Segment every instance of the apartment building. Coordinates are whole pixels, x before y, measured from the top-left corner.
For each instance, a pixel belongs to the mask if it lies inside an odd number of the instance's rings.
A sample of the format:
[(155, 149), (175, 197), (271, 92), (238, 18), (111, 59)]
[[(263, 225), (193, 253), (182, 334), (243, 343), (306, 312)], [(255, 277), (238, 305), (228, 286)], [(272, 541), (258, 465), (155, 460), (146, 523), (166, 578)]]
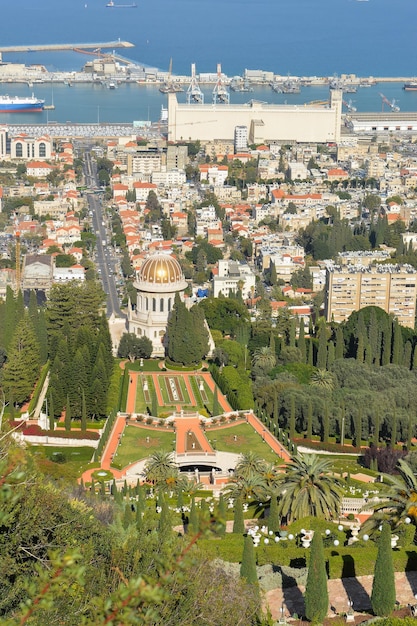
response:
[(325, 310), (327, 321), (341, 322), (347, 319), (353, 311), (359, 310), (368, 306), (378, 306), (388, 313), (393, 314), (401, 325), (414, 328), (417, 290), (417, 274), (415, 269), (408, 265), (398, 265), (386, 264), (366, 267), (349, 265), (347, 266), (329, 265), (326, 273)]

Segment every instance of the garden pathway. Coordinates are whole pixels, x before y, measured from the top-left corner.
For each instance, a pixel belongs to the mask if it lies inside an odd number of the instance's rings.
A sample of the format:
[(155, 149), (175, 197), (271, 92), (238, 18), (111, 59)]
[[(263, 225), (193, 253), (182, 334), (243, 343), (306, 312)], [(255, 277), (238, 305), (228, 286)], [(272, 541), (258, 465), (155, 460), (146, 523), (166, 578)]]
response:
[[(224, 412), (232, 412), (233, 410), (226, 398), (221, 392), (222, 391), (218, 390), (218, 401)], [(208, 372), (197, 372), (198, 376), (203, 378), (208, 386), (213, 393), (215, 388), (215, 383), (210, 373)]]
[[(353, 608), (354, 612), (369, 611), (371, 607), (370, 598), (372, 587), (373, 575), (368, 575), (354, 578), (334, 579), (328, 581), (329, 605), (328, 618), (347, 612), (349, 599), (353, 602)], [(274, 589), (265, 593), (265, 600), (271, 611), (273, 619), (279, 619), (282, 607), (284, 607), (284, 614), (287, 619), (295, 614), (299, 616), (304, 615), (304, 601), (303, 597), (304, 587), (295, 586), (287, 589)], [(396, 572), (395, 576), (396, 588), (396, 601), (403, 606), (416, 603), (415, 595), (417, 591), (417, 572)]]
[(126, 413), (134, 413), (136, 409), (136, 399), (138, 380), (138, 372), (133, 371), (129, 371), (129, 385), (126, 404)]
[(201, 446), (201, 451), (194, 451), (197, 452), (206, 452), (214, 454), (214, 451), (210, 445), (201, 427), (199, 418), (195, 418), (177, 417), (175, 421), (176, 433), (176, 454), (183, 454), (191, 451), (187, 450), (186, 441), (189, 431), (193, 434)]
[(286, 462), (290, 460), (291, 456), (289, 452), (264, 425), (252, 412), (247, 412), (246, 417), (248, 422), (259, 434), (263, 439), (278, 456)]

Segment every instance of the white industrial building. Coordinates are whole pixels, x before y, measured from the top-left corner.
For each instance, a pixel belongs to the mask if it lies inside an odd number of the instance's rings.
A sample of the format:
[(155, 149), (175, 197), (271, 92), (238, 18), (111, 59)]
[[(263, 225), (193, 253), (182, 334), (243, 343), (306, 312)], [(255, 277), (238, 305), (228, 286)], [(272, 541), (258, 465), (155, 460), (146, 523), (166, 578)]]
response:
[(300, 142), (336, 142), (340, 141), (342, 104), (342, 91), (332, 90), (330, 94), (330, 106), (316, 105), (272, 105), (253, 100), (246, 104), (179, 104), (175, 93), (168, 94), (168, 140), (175, 142), (183, 140), (213, 141), (215, 139), (234, 140), (236, 126), (245, 126), (248, 130), (248, 144), (261, 143), (271, 140), (280, 140)]

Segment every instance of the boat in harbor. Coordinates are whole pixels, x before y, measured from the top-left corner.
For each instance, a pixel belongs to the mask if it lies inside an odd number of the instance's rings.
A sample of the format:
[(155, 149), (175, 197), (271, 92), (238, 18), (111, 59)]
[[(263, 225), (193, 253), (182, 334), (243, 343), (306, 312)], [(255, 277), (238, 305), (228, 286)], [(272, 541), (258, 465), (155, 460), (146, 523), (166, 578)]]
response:
[(415, 81), (409, 81), (405, 83), (404, 82), (403, 89), (406, 91), (417, 91), (417, 80)]
[(12, 97), (8, 95), (0, 95), (0, 113), (11, 113), (20, 112), (24, 113), (31, 112), (42, 112), (46, 101), (36, 98), (33, 93), (31, 97)]
[(117, 4), (113, 1), (115, 0), (110, 0), (106, 5), (106, 7), (111, 8), (137, 8), (137, 4), (136, 3), (126, 4)]

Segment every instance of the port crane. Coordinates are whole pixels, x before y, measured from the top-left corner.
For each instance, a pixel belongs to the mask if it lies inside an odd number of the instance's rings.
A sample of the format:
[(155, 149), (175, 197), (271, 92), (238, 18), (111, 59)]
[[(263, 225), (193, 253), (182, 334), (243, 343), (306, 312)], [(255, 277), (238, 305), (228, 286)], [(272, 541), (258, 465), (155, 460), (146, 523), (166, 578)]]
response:
[(345, 107), (347, 108), (348, 112), (356, 112), (357, 110), (358, 109), (354, 106), (353, 105), (351, 98), (349, 101), (345, 101), (345, 100), (342, 101)]
[(384, 94), (380, 93), (379, 94), (379, 95), (382, 99), (382, 108), (385, 103), (389, 108), (390, 108), (392, 112), (398, 112), (400, 111), (400, 107), (396, 104), (396, 100), (394, 98), (392, 101), (388, 100)]
[(189, 87), (188, 87), (186, 96), (187, 100), (187, 104), (195, 103), (204, 104), (204, 95), (199, 86), (197, 81), (196, 74), (196, 66), (193, 62), (191, 65), (191, 81)]
[(225, 103), (230, 104), (230, 95), (223, 81), (222, 74), (221, 66), (220, 62), (217, 66), (217, 81), (213, 91), (213, 104), (220, 103)]

